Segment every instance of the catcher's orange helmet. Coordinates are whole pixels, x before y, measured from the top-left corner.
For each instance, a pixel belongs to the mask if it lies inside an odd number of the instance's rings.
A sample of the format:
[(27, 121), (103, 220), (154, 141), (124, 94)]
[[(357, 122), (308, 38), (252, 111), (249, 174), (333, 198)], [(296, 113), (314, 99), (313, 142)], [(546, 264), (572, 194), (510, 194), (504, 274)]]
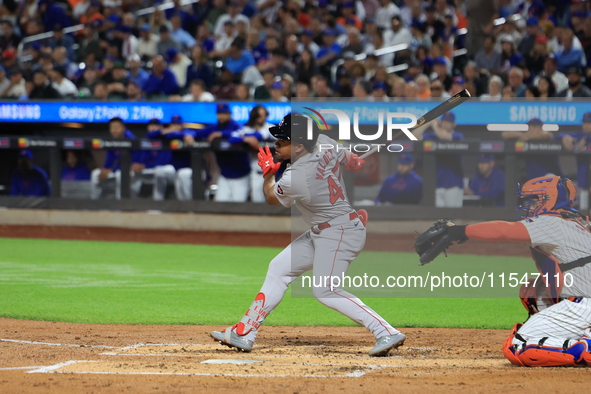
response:
[(518, 189), (518, 196), (520, 201), (517, 207), (517, 213), (520, 220), (524, 218), (536, 216), (548, 212), (560, 209), (571, 207), (576, 199), (576, 187), (570, 179), (557, 176), (546, 176), (532, 179), (526, 182), (523, 186)]

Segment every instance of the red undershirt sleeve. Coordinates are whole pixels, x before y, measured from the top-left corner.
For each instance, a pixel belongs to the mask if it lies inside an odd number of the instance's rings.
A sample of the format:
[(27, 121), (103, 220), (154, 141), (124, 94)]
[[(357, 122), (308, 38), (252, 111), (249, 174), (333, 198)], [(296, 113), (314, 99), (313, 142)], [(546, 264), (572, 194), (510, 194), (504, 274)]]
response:
[(509, 241), (531, 243), (530, 235), (525, 226), (520, 222), (491, 221), (466, 226), (466, 236), (471, 239), (490, 241)]

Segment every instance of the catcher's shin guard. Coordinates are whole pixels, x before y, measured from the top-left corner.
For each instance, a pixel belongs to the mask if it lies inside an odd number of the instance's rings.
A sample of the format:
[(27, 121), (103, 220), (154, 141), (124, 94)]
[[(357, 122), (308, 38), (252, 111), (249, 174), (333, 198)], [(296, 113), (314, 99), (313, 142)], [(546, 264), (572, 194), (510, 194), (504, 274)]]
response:
[(517, 356), (523, 364), (522, 365), (530, 367), (545, 367), (568, 366), (573, 366), (577, 365), (575, 355), (564, 352), (562, 348), (538, 347), (538, 345), (529, 345)]
[(519, 350), (516, 345), (513, 344), (513, 339), (515, 335), (519, 329), (522, 325), (521, 323), (516, 323), (511, 331), (510, 335), (508, 336), (503, 344), (503, 354), (511, 363), (515, 365), (524, 366), (523, 362), (519, 359), (518, 354), (519, 354)]

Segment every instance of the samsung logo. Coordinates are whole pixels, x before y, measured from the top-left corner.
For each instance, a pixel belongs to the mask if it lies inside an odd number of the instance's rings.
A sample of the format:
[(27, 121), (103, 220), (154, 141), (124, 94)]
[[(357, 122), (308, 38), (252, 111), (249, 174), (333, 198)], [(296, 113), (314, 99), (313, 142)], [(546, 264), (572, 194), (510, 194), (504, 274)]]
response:
[(545, 122), (572, 122), (577, 120), (577, 114), (576, 107), (569, 105), (560, 106), (560, 105), (555, 104), (553, 105), (523, 105), (519, 106), (515, 105), (510, 107), (510, 120), (513, 122), (527, 122), (533, 118), (538, 118)]

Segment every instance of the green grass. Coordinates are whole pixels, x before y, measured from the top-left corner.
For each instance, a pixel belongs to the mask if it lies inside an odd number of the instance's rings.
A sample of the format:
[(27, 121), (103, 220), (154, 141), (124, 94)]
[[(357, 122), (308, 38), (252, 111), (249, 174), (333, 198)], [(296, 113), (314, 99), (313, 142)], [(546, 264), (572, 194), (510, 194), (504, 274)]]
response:
[[(106, 324), (111, 323), (146, 324), (233, 324), (241, 317), (262, 284), (269, 262), (280, 250), (269, 248), (78, 241), (34, 240), (0, 238), (0, 316), (23, 319)], [(425, 291), (397, 293), (390, 289), (357, 289), (353, 291), (395, 326), (502, 328), (510, 328), (515, 322), (524, 320), (525, 312), (516, 296), (518, 289), (508, 289), (515, 298), (436, 298), (439, 294)], [(388, 275), (437, 273), (460, 274), (469, 270), (482, 273), (482, 269), (494, 267), (495, 273), (520, 267), (531, 269), (532, 263), (523, 258), (460, 256), (437, 260), (429, 266), (417, 267), (416, 254), (363, 252), (351, 267), (350, 275), (373, 272)], [(312, 298), (301, 298), (302, 290), (295, 283), (293, 297), (290, 292), (265, 323), (271, 325), (316, 325), (347, 326), (356, 324), (340, 314), (325, 307)], [(454, 296), (474, 297), (492, 294), (484, 293), (458, 293)]]

